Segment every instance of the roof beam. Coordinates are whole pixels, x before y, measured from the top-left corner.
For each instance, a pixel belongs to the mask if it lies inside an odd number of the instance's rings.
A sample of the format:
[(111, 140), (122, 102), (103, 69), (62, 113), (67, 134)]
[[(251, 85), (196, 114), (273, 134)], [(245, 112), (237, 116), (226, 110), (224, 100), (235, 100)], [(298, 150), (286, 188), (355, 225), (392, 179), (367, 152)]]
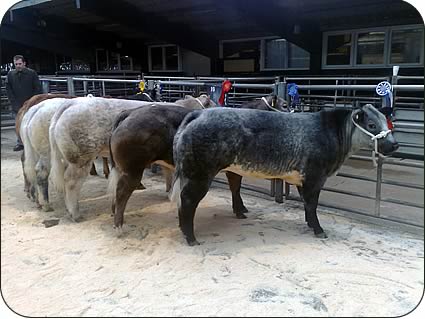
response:
[[(96, 0), (81, 0), (81, 9), (103, 17), (108, 20), (144, 33), (148, 32), (152, 37), (178, 45), (211, 58), (218, 57), (218, 40), (213, 38), (210, 34), (200, 32), (184, 24), (176, 23), (170, 23), (164, 18), (159, 17), (151, 13), (143, 12), (142, 9), (124, 1), (117, 2)], [(119, 15), (116, 14), (119, 9)]]
[[(272, 1), (268, 1), (266, 5), (259, 5), (257, 0), (246, 0), (242, 1), (234, 0), (230, 0), (226, 2), (226, 6), (233, 6), (234, 8), (248, 19), (254, 21), (263, 28), (278, 36), (280, 36), (313, 54), (321, 50), (321, 33), (318, 25), (310, 21), (303, 20), (299, 11), (294, 7), (283, 8), (275, 5)], [(225, 9), (223, 2), (218, 1), (219, 5)], [(294, 30), (296, 25), (299, 26), (299, 31)]]

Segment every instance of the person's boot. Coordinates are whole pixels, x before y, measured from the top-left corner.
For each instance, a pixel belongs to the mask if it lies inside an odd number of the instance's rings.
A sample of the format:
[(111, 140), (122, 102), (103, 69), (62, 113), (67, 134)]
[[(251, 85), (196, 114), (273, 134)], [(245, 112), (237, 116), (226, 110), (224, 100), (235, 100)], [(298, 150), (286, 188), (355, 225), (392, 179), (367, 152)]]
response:
[(13, 149), (13, 151), (18, 152), (16, 151), (20, 151), (24, 149), (24, 146), (21, 144), (16, 144)]

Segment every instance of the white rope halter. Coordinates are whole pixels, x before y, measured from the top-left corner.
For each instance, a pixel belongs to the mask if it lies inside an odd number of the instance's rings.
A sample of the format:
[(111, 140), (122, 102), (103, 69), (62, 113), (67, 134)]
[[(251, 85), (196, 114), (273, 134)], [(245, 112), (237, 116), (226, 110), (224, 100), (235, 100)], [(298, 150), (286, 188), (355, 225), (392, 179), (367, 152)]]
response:
[(377, 166), (377, 164), (375, 154), (376, 154), (381, 157), (385, 157), (383, 154), (379, 153), (378, 148), (378, 139), (385, 138), (390, 132), (391, 134), (391, 130), (382, 131), (376, 135), (374, 135), (362, 127), (354, 121), (354, 116), (352, 116), (351, 119), (354, 125), (364, 133), (369, 136), (370, 136), (372, 141), (374, 141), (374, 149), (372, 152), (372, 160), (375, 167)]
[(202, 102), (201, 102), (199, 98), (193, 98), (198, 101), (198, 102), (201, 106), (202, 109), (205, 109), (205, 107)]
[(154, 101), (150, 96), (150, 95), (145, 92), (142, 93), (142, 94), (148, 97), (150, 101), (154, 102)]
[(267, 106), (269, 108), (274, 111), (283, 113), (282, 111), (275, 108), (270, 105), (265, 97), (262, 97), (261, 99)]

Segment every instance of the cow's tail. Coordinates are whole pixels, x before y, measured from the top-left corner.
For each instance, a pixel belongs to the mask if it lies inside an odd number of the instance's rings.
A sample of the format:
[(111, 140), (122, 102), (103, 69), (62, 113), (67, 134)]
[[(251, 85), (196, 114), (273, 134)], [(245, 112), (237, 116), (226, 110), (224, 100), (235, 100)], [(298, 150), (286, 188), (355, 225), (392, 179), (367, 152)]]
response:
[(64, 177), (66, 166), (66, 160), (63, 155), (57, 143), (56, 138), (56, 131), (57, 123), (63, 113), (66, 109), (68, 108), (64, 107), (57, 110), (52, 119), (49, 129), (49, 139), (51, 155), (51, 164), (50, 179), (54, 186), (57, 191), (61, 193), (65, 193), (65, 184)]
[[(119, 170), (116, 166), (113, 155), (111, 144), (112, 133), (109, 139), (109, 150), (111, 166), (111, 171), (108, 177), (108, 185), (107, 192), (111, 197), (112, 204), (115, 204), (116, 194), (117, 184), (121, 174)], [(119, 126), (131, 113), (134, 109), (126, 110), (119, 113), (114, 122), (112, 132), (114, 132)]]
[(181, 195), (180, 197), (181, 191), (181, 171), (176, 168), (174, 175), (171, 191), (169, 193), (169, 200), (174, 203), (178, 203), (177, 204), (179, 208), (181, 205)]
[(38, 160), (37, 154), (31, 144), (29, 137), (28, 130), (28, 126), (26, 125), (21, 127), (20, 132), (21, 139), (24, 146), (24, 152), (25, 152), (23, 164), (23, 168), (24, 178), (26, 178), (32, 187), (35, 187), (36, 183), (36, 172), (35, 168)]
[(179, 208), (181, 204), (181, 186), (184, 179), (183, 173), (180, 160), (181, 160), (181, 152), (179, 152), (181, 145), (182, 139), (182, 135), (190, 123), (198, 118), (202, 114), (201, 111), (195, 111), (188, 114), (184, 119), (180, 125), (176, 134), (174, 138), (173, 147), (173, 155), (176, 168), (174, 175), (171, 191), (169, 193), (169, 197), (170, 201), (177, 203)]

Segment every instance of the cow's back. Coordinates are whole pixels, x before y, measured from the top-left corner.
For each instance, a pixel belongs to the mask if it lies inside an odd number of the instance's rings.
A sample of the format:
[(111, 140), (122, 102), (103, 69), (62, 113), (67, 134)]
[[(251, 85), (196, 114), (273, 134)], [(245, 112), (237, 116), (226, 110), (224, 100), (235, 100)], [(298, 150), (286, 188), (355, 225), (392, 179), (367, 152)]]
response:
[[(336, 124), (328, 125), (327, 121), (333, 118), (325, 119), (322, 113), (276, 113), (254, 110), (221, 108), (217, 109), (206, 110), (198, 114), (194, 120), (179, 129), (175, 149), (175, 156), (185, 161), (184, 166), (196, 166), (200, 163), (209, 163), (214, 162), (217, 170), (235, 164), (249, 171), (262, 171), (272, 175), (277, 175), (281, 172), (286, 172), (294, 170), (302, 171), (313, 162), (317, 161), (318, 165), (325, 166), (335, 160), (335, 154), (339, 138), (337, 133), (340, 125)], [(194, 156), (186, 156), (185, 153), (194, 152)]]

